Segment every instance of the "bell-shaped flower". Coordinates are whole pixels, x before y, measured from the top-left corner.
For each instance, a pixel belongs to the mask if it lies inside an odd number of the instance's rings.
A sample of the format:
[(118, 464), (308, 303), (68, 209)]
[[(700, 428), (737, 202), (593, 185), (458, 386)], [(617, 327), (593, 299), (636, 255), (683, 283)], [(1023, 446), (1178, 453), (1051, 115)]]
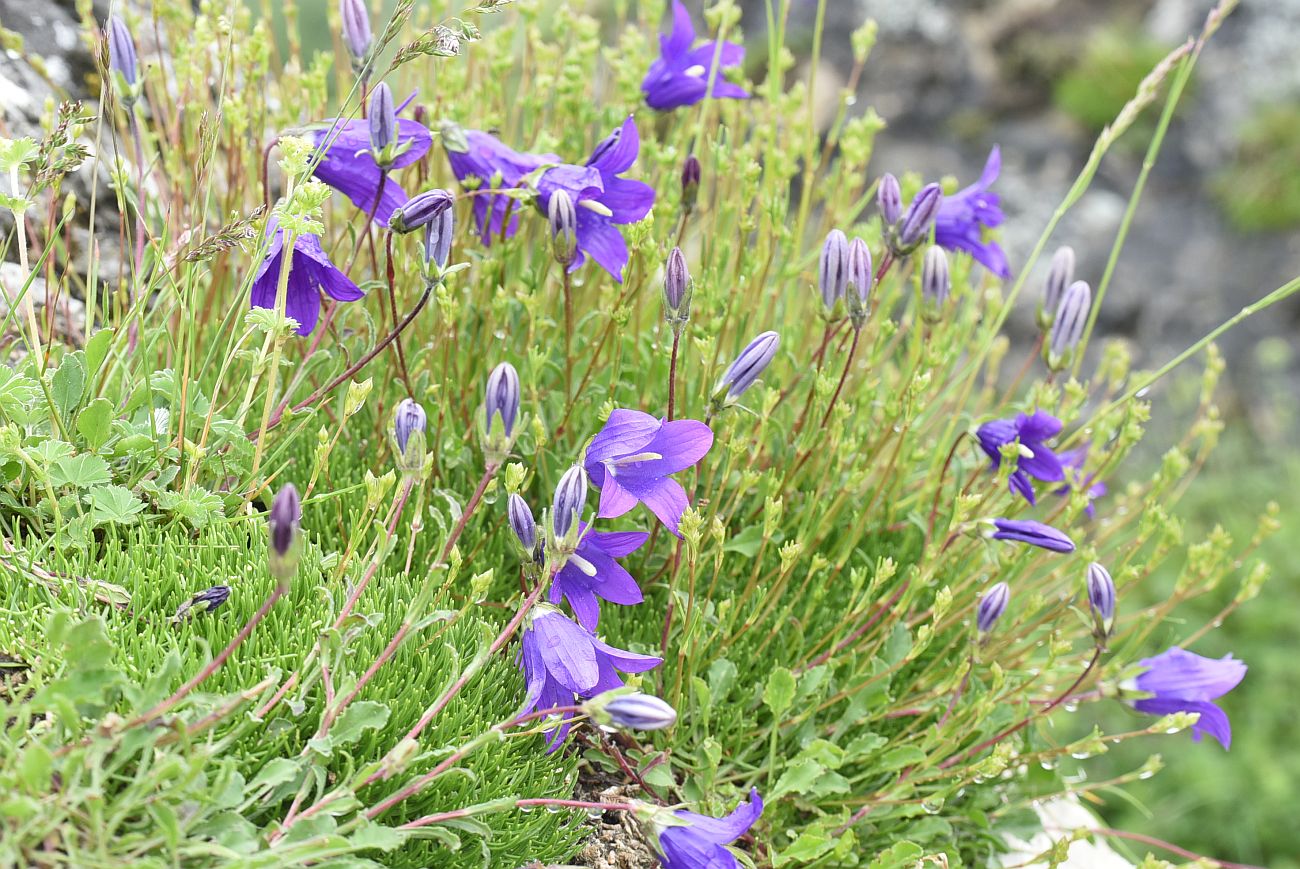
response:
[(649, 536), (646, 532), (596, 532), (580, 522), (580, 536), (576, 551), (568, 557), (563, 567), (557, 572), (549, 593), (550, 602), (557, 604), (566, 598), (579, 624), (594, 632), (599, 620), (599, 599), (623, 605), (634, 605), (643, 601), (643, 594), (635, 579), (615, 559), (628, 555), (645, 543)]
[(1227, 749), (1231, 746), (1231, 727), (1227, 714), (1213, 702), (1236, 687), (1246, 675), (1247, 666), (1230, 654), (1220, 659), (1211, 659), (1174, 647), (1155, 657), (1143, 659), (1138, 663), (1146, 669), (1133, 683), (1135, 688), (1152, 696), (1134, 701), (1134, 706), (1138, 711), (1155, 715), (1166, 715), (1179, 712), (1198, 713), (1200, 717), (1193, 727), (1193, 736), (1198, 741), (1207, 733)]
[(739, 66), (744, 62), (745, 48), (737, 43), (707, 41), (695, 47), (696, 33), (688, 11), (681, 0), (672, 0), (673, 27), (670, 34), (660, 34), (661, 56), (650, 65), (641, 87), (648, 105), (654, 109), (664, 111), (697, 103), (708, 95), (718, 98), (746, 98), (750, 95), (742, 88), (725, 80), (723, 70)]
[[(334, 265), (322, 248), (319, 237), (308, 232), (294, 237), (286, 292), (284, 313), (298, 323), (297, 334), (306, 336), (313, 331), (319, 318), (321, 290), (338, 302), (359, 301), (365, 295), (356, 284)], [(254, 277), (250, 299), (252, 306), (275, 309), (284, 249), (284, 230), (273, 221), (267, 228), (272, 237), (265, 257)]]

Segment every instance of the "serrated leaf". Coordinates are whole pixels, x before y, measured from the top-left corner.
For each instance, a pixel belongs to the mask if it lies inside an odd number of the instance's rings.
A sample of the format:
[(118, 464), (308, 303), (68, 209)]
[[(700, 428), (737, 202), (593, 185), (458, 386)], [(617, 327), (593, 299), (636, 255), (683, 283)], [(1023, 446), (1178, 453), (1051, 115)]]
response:
[(330, 728), (329, 734), (335, 746), (348, 745), (357, 741), (366, 730), (383, 728), (387, 722), (390, 714), (389, 706), (375, 701), (355, 701), (342, 713)]
[(825, 773), (825, 767), (810, 758), (800, 758), (788, 764), (768, 798), (773, 801), (787, 794), (795, 794), (802, 795), (809, 792), (819, 777)]
[(57, 488), (67, 486), (83, 489), (107, 485), (111, 479), (109, 465), (103, 458), (86, 453), (77, 455), (60, 457), (54, 460), (50, 466), (51, 483)]
[(350, 837), (351, 843), (358, 848), (374, 848), (384, 851), (389, 851), (399, 847), (408, 839), (408, 834), (393, 828), (371, 823), (364, 826)]
[(64, 419), (70, 419), (81, 401), (84, 391), (86, 376), (82, 355), (80, 351), (66, 357), (51, 377), (51, 394), (54, 402)]
[(77, 432), (81, 435), (90, 451), (96, 452), (107, 442), (112, 430), (112, 418), (113, 408), (111, 402), (103, 398), (98, 398), (85, 406), (77, 416), (76, 425)]
[(920, 846), (907, 840), (895, 844), (878, 854), (869, 865), (869, 869), (910, 869), (922, 854), (923, 850)]
[(7, 419), (19, 424), (29, 424), (43, 415), (43, 410), (38, 404), (41, 398), (40, 385), (36, 380), (18, 373), (7, 366), (0, 366), (0, 410)]
[(771, 709), (775, 716), (779, 717), (790, 708), (796, 693), (796, 683), (794, 675), (789, 669), (782, 667), (776, 667), (768, 677), (763, 694), (764, 703)]
[(90, 490), (91, 519), (96, 525), (107, 524), (134, 524), (137, 520), (137, 514), (144, 510), (145, 504), (130, 490), (118, 485), (110, 485)]

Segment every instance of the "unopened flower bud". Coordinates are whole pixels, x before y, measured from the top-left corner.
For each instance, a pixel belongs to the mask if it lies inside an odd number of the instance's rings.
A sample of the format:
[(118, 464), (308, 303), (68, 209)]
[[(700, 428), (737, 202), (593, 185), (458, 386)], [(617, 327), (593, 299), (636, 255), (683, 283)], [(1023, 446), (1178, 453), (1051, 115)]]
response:
[(369, 16), (364, 0), (341, 0), (340, 5), (343, 39), (353, 58), (354, 67), (360, 66), (364, 61), (371, 47), (372, 35)]
[(405, 474), (410, 475), (419, 473), (423, 467), (426, 449), (425, 436), (427, 425), (427, 415), (421, 405), (409, 397), (402, 400), (395, 411), (394, 424), (394, 436), (398, 449), (398, 468)]
[(118, 77), (122, 92), (121, 97), (128, 105), (134, 102), (138, 95), (138, 60), (134, 41), (129, 29), (123, 19), (115, 14), (108, 19), (107, 36), (109, 44), (109, 55), (110, 71)]
[(746, 346), (721, 376), (714, 390), (714, 403), (720, 407), (736, 401), (745, 391), (749, 389), (772, 360), (779, 346), (780, 338), (776, 331), (768, 331), (757, 336)]
[(865, 241), (859, 237), (855, 237), (849, 246), (845, 293), (851, 322), (855, 329), (861, 329), (870, 312), (870, 297), (873, 285), (873, 266), (870, 252)]
[(518, 493), (511, 493), (508, 499), (507, 508), (509, 524), (523, 552), (530, 560), (534, 558), (538, 550), (537, 528), (534, 516), (527, 502)]
[(454, 208), (446, 208), (425, 225), (424, 249), (426, 270), (429, 277), (435, 277), (441, 274), (447, 266), (454, 237)]
[(1043, 296), (1037, 312), (1037, 321), (1041, 330), (1046, 331), (1051, 327), (1066, 290), (1073, 281), (1076, 259), (1073, 249), (1068, 246), (1062, 246), (1053, 255), (1044, 287)]
[(692, 284), (684, 255), (679, 247), (674, 247), (668, 257), (665, 267), (663, 289), (665, 305), (665, 319), (673, 325), (675, 333), (680, 334), (681, 327), (689, 320)]
[(897, 235), (897, 242), (900, 254), (907, 254), (929, 235), (933, 223), (943, 199), (942, 189), (938, 183), (931, 183), (922, 188), (910, 205), (900, 224)]
[(1091, 293), (1089, 285), (1083, 281), (1075, 281), (1068, 288), (1062, 298), (1051, 329), (1046, 349), (1046, 362), (1051, 371), (1059, 371), (1071, 364), (1086, 326), (1091, 304)]
[(455, 198), (448, 190), (434, 188), (415, 195), (399, 208), (395, 210), (389, 220), (389, 226), (392, 231), (405, 234), (427, 226), (453, 207)]
[(677, 721), (677, 713), (668, 703), (657, 697), (637, 692), (620, 694), (608, 691), (587, 700), (583, 705), (585, 710), (596, 723), (617, 728), (644, 731), (661, 730), (672, 726)]
[(681, 174), (682, 196), (682, 205), (684, 210), (689, 211), (693, 210), (697, 201), (702, 172), (700, 162), (695, 155), (691, 153), (684, 161)]
[[(575, 465), (564, 474), (555, 490), (551, 515), (551, 519), (554, 548), (556, 553), (566, 555), (572, 551), (577, 542), (578, 528), (578, 521), (584, 509), (587, 496), (588, 479), (585, 470), (579, 465)], [(548, 542), (548, 551), (553, 547)]]
[(572, 199), (566, 191), (558, 189), (551, 194), (548, 206), (548, 217), (550, 228), (553, 256), (561, 266), (568, 267), (573, 261), (577, 250), (576, 229), (577, 215)]
[(989, 633), (1003, 615), (1009, 601), (1010, 591), (1007, 582), (1000, 582), (989, 588), (980, 598), (977, 609), (977, 628), (981, 635)]
[(830, 231), (825, 239), (819, 259), (818, 286), (824, 306), (827, 311), (832, 311), (838, 301), (844, 297), (848, 277), (849, 259), (849, 242), (844, 232), (837, 228)]
[(286, 483), (275, 495), (268, 517), (270, 571), (280, 585), (285, 586), (296, 571), (300, 549), (301, 500), (296, 489), (291, 483)]
[(214, 612), (226, 602), (231, 592), (231, 586), (218, 585), (206, 589), (194, 595), (177, 609), (173, 617), (173, 621), (179, 621), (205, 612), (210, 613)]
[(932, 322), (939, 320), (942, 314), (942, 309), (948, 298), (951, 290), (950, 270), (946, 252), (940, 246), (930, 246), (926, 251), (922, 264), (921, 285), (922, 293), (923, 317)]
[(485, 404), (485, 426), (489, 438), (500, 438), (507, 442), (513, 440), (520, 403), (520, 381), (516, 369), (507, 361), (496, 366), (490, 374), (487, 382)]
[(381, 82), (373, 88), (369, 102), (367, 114), (371, 146), (377, 162), (383, 168), (391, 164), (391, 150), (397, 140), (397, 115), (392, 93), (387, 83)]
[(898, 222), (902, 215), (902, 197), (900, 184), (895, 176), (889, 172), (881, 177), (877, 187), (877, 203), (883, 220), (886, 226), (892, 226)]
[(1103, 565), (1093, 562), (1087, 567), (1087, 587), (1090, 608), (1093, 614), (1098, 636), (1103, 638), (1109, 634), (1115, 614), (1117, 595), (1115, 584), (1110, 574)]

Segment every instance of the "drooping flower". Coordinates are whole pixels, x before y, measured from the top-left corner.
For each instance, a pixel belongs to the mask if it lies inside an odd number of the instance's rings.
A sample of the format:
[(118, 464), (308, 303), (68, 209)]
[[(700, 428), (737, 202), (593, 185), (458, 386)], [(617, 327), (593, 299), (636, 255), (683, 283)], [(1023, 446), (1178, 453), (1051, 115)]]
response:
[(461, 128), (444, 123), (441, 136), (453, 173), (464, 188), (469, 191), (481, 242), (489, 246), (494, 238), (511, 238), (517, 230), (519, 213), (525, 208), (524, 203), (509, 195), (483, 192), (521, 187), (525, 177), (547, 164), (558, 164), (562, 162), (558, 155), (529, 153), (515, 151), (490, 134), (477, 130)]
[(944, 198), (935, 219), (935, 243), (950, 250), (966, 252), (1000, 278), (1010, 278), (1011, 272), (1005, 253), (995, 241), (984, 241), (984, 229), (1000, 226), (1005, 218), (1000, 206), (1000, 197), (989, 189), (1000, 173), (1000, 148), (994, 146), (978, 181), (955, 194)]
[[(694, 47), (696, 33), (688, 11), (681, 0), (672, 0), (673, 27), (670, 34), (660, 34), (661, 56), (652, 63), (641, 85), (648, 106), (663, 111), (695, 104), (708, 95), (718, 98), (746, 98), (750, 95), (742, 88), (725, 80), (723, 70), (739, 66), (744, 62), (745, 48), (737, 43), (708, 41)], [(711, 78), (713, 83), (711, 92), (709, 85)]]
[(1147, 669), (1133, 682), (1136, 688), (1153, 696), (1135, 701), (1134, 706), (1138, 711), (1155, 715), (1166, 715), (1178, 712), (1199, 713), (1199, 719), (1193, 727), (1193, 736), (1198, 741), (1207, 733), (1227, 749), (1231, 744), (1231, 729), (1228, 717), (1213, 701), (1236, 687), (1246, 675), (1247, 666), (1229, 654), (1220, 659), (1211, 659), (1174, 647), (1157, 656), (1141, 660), (1139, 664)]
[(757, 821), (763, 811), (763, 802), (756, 789), (751, 789), (749, 803), (742, 802), (725, 818), (715, 818), (684, 810), (675, 811), (666, 823), (654, 816), (652, 823), (657, 836), (657, 857), (665, 869), (738, 869), (736, 858), (726, 846), (746, 833)]
[(568, 266), (570, 273), (580, 267), (589, 256), (616, 280), (621, 282), (628, 255), (627, 245), (617, 225), (636, 223), (646, 217), (655, 202), (654, 189), (644, 182), (618, 177), (631, 168), (638, 158), (640, 143), (639, 133), (633, 118), (629, 116), (620, 127), (598, 144), (583, 166), (565, 164), (546, 170), (538, 180), (538, 207), (548, 215), (551, 199), (556, 192), (563, 191), (571, 200), (576, 212), (576, 249)]
[[(324, 152), (314, 170), (315, 177), (349, 198), (357, 208), (369, 215), (374, 210), (374, 221), (381, 226), (386, 225), (394, 211), (407, 202), (408, 196), (392, 176), (381, 179), (384, 175), (376, 161), (372, 150), (370, 121), (363, 119), (343, 120), (329, 119), (311, 131), (309, 137), (318, 148), (325, 147)], [(399, 118), (397, 122), (396, 143), (392, 146), (394, 153), (388, 171), (400, 169), (418, 161), (428, 152), (432, 142), (431, 133), (423, 124), (411, 119)], [(394, 110), (400, 113), (405, 104)]]
[[(624, 686), (618, 672), (637, 673), (648, 671), (663, 662), (661, 658), (633, 653), (610, 646), (548, 604), (537, 604), (529, 614), (527, 627), (522, 636), (519, 661), (527, 683), (527, 696), (523, 713), (575, 705), (578, 700)], [(548, 732), (550, 738), (548, 751), (553, 751), (562, 743), (570, 728), (571, 712), (565, 712), (562, 725)]]
[[(365, 296), (351, 279), (333, 264), (323, 249), (318, 236), (305, 232), (294, 238), (287, 284), (284, 314), (298, 322), (297, 334), (305, 336), (313, 331), (318, 320), (320, 308), (320, 290), (339, 302), (357, 301)], [(284, 230), (273, 221), (267, 227), (272, 237), (267, 253), (254, 278), (250, 296), (251, 306), (275, 309), (284, 246)]]
[(1064, 479), (1068, 484), (1055, 490), (1054, 494), (1064, 496), (1069, 494), (1073, 487), (1086, 488), (1089, 501), (1085, 511), (1091, 519), (1095, 516), (1095, 500), (1107, 494), (1108, 488), (1104, 482), (1094, 482), (1096, 474), (1085, 474), (1083, 470), (1085, 465), (1090, 447), (1090, 443), (1085, 443), (1081, 446), (1056, 454), (1064, 472)]
[(1046, 524), (1031, 520), (1018, 520), (1003, 518), (992, 519), (995, 530), (990, 536), (994, 539), (1021, 542), (1051, 551), (1065, 553), (1073, 552), (1076, 546), (1066, 534)]
[(556, 605), (563, 599), (567, 600), (579, 624), (593, 632), (599, 620), (599, 599), (623, 605), (634, 605), (643, 601), (643, 594), (635, 579), (615, 559), (628, 555), (645, 543), (649, 536), (646, 532), (599, 532), (588, 529), (586, 523), (579, 522), (579, 540), (576, 551), (568, 557), (564, 565), (556, 574), (549, 593), (549, 600)]
[(990, 471), (996, 470), (1002, 462), (1001, 446), (1017, 441), (1020, 446), (1020, 457), (1009, 481), (1011, 490), (1021, 495), (1031, 504), (1037, 502), (1031, 478), (1047, 482), (1058, 482), (1065, 478), (1061, 460), (1045, 443), (1061, 432), (1062, 422), (1044, 411), (1035, 410), (1033, 414), (1019, 414), (1014, 418), (994, 420), (982, 424), (977, 430), (976, 435), (981, 447), (991, 460)]
[(677, 534), (681, 516), (688, 505), (685, 490), (670, 475), (695, 465), (708, 451), (713, 443), (713, 433), (705, 423), (693, 420), (663, 421), (640, 411), (617, 408), (587, 448), (585, 466), (592, 482), (601, 490), (598, 517), (613, 518), (629, 512), (638, 501), (645, 504), (673, 534)]

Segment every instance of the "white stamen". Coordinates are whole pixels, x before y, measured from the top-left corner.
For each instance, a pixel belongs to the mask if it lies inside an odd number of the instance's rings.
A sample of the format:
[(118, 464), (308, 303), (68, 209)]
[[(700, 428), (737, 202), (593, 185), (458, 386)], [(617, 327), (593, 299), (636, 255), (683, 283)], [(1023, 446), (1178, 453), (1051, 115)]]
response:
[(1018, 444), (1018, 450), (1020, 457), (1028, 459), (1033, 459), (1035, 456), (1034, 452), (1029, 448), (1023, 444)]
[(696, 64), (684, 70), (684, 75), (695, 77), (702, 77), (707, 69), (702, 65)]
[(586, 575), (590, 577), (596, 576), (597, 570), (593, 564), (575, 553), (569, 556), (569, 562), (573, 564)]
[(596, 200), (584, 199), (579, 202), (579, 205), (588, 209), (600, 215), (607, 217), (612, 217), (613, 213), (609, 208)]

